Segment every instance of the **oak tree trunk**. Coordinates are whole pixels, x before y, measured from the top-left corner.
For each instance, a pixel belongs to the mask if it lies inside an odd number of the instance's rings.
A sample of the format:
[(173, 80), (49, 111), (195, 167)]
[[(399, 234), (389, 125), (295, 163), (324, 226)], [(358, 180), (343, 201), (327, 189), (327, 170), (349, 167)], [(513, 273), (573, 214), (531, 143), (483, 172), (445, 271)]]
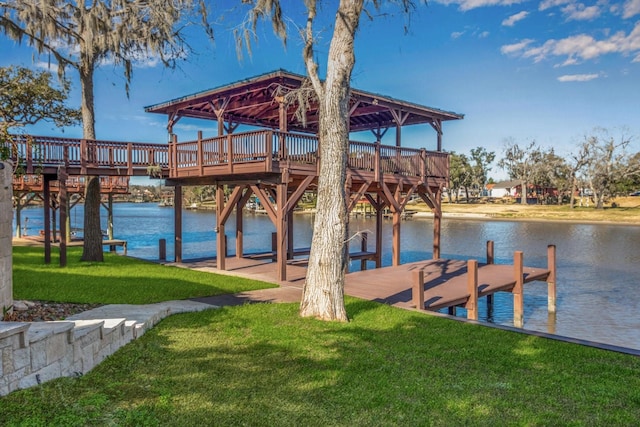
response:
[[(102, 237), (100, 222), (100, 190), (99, 177), (95, 176), (88, 176), (86, 180), (84, 215), (84, 242), (83, 253), (81, 259), (83, 261), (94, 261), (103, 262)], [(95, 244), (89, 244), (90, 241)]]
[(318, 183), (317, 209), (307, 273), (300, 310), (300, 315), (304, 317), (314, 317), (324, 320), (348, 321), (344, 303), (344, 283), (348, 245), (347, 239), (348, 229), (348, 219), (345, 186), (349, 129), (349, 113), (350, 77), (355, 62), (354, 47), (354, 38), (364, 1), (342, 0), (338, 9), (335, 25), (327, 62), (327, 75), (321, 91), (316, 90), (319, 104), (319, 127), (320, 173)]
[[(81, 259), (84, 261), (103, 261), (101, 224), (100, 217), (100, 181), (98, 176), (86, 176), (85, 181), (84, 224), (83, 239), (84, 237), (83, 253)], [(83, 129), (83, 138), (92, 141), (96, 139), (95, 128), (94, 102), (93, 87), (93, 65), (89, 64), (80, 67), (79, 71), (81, 86), (81, 106)], [(90, 155), (89, 159), (95, 156)]]

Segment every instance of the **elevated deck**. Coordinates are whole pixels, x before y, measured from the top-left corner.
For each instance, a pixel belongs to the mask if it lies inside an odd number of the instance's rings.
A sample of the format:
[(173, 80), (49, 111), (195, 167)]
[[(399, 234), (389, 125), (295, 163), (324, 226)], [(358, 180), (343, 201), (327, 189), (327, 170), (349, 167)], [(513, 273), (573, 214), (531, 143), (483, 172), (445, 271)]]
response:
[[(28, 174), (13, 177), (13, 192), (33, 192), (40, 193), (44, 191), (44, 180), (41, 175)], [(100, 179), (100, 190), (102, 194), (129, 194), (129, 176), (102, 176)], [(82, 176), (72, 176), (67, 178), (65, 183), (68, 194), (84, 194), (85, 190), (85, 185), (86, 179)], [(53, 181), (50, 186), (50, 191), (56, 193), (59, 191), (59, 181)]]
[(165, 177), (168, 173), (168, 146), (164, 144), (157, 144), (134, 142), (102, 141), (94, 140), (25, 135), (12, 135), (11, 158), (25, 174), (52, 175), (56, 176), (61, 169), (65, 171), (68, 176), (98, 175), (103, 176), (141, 176), (153, 174), (160, 178)]
[[(218, 183), (236, 183), (243, 180), (279, 179), (285, 169), (292, 180), (302, 180), (308, 176), (317, 177), (319, 169), (318, 140), (316, 136), (268, 130), (261, 130), (227, 135), (185, 142), (172, 142), (169, 147), (170, 165), (169, 182), (191, 185)], [(379, 182), (383, 180), (389, 185), (403, 183), (407, 185), (426, 184), (436, 187), (445, 184), (448, 176), (448, 153), (391, 146), (374, 143), (350, 141), (347, 161), (352, 185), (359, 185), (364, 182)]]

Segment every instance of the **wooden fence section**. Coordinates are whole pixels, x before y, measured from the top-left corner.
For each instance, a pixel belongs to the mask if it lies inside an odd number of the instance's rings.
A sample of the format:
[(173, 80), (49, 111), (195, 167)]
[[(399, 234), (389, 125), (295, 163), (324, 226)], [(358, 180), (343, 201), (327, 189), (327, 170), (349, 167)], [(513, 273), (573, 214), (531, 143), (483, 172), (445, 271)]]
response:
[(23, 173), (32, 174), (42, 171), (54, 170), (60, 166), (70, 169), (77, 169), (78, 174), (96, 173), (102, 175), (146, 175), (150, 166), (160, 168), (160, 173), (168, 171), (168, 146), (164, 144), (158, 144), (131, 142), (104, 141), (24, 135), (13, 135), (10, 144), (11, 159), (16, 163)]
[[(185, 142), (174, 141), (170, 145), (171, 170), (169, 174), (170, 178), (177, 178), (195, 176), (232, 174), (241, 170), (235, 166), (255, 164), (254, 172), (278, 172), (280, 164), (284, 162), (289, 166), (317, 165), (320, 160), (317, 137), (307, 135), (268, 130), (259, 130)], [(348, 167), (357, 170), (372, 172), (379, 178), (379, 174), (391, 174), (409, 177), (446, 179), (448, 175), (448, 153), (438, 152), (362, 142), (350, 141), (348, 149)]]

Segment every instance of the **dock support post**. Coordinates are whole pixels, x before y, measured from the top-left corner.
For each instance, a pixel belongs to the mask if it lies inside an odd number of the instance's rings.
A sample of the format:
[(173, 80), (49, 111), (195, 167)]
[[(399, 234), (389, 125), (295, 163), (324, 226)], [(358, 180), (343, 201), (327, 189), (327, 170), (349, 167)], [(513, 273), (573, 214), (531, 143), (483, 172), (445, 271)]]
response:
[(50, 214), (51, 210), (50, 200), (51, 196), (50, 187), (50, 179), (48, 175), (43, 175), (43, 207), (44, 211), (43, 220), (44, 224), (43, 225), (45, 235), (44, 244), (44, 260), (45, 264), (51, 264), (51, 229)]
[(413, 282), (412, 297), (413, 303), (417, 310), (424, 310), (424, 271), (420, 269), (413, 272)]
[(243, 256), (243, 208), (238, 201), (236, 205), (236, 258), (241, 259)]
[(478, 320), (478, 264), (477, 260), (468, 260), (467, 267), (467, 286), (469, 294), (469, 298), (464, 306), (467, 310), (467, 319), (474, 320)]
[(383, 213), (383, 205), (378, 194), (377, 200), (376, 213), (376, 258), (375, 260), (376, 268), (382, 268), (382, 241), (383, 229), (382, 225)]
[(523, 314), (524, 309), (523, 296), (524, 273), (523, 272), (523, 251), (516, 251), (514, 254), (514, 274), (515, 284), (512, 291), (513, 295), (514, 317), (514, 327), (522, 328), (524, 323)]
[(174, 189), (174, 252), (175, 262), (179, 263), (182, 262), (182, 193), (182, 186), (177, 185)]
[[(361, 235), (361, 251), (363, 252), (367, 252), (368, 242), (367, 243), (368, 238), (368, 234), (364, 231)], [(360, 262), (360, 267), (361, 271), (366, 270), (367, 268), (367, 261), (364, 257)]]
[(442, 216), (442, 187), (439, 187), (437, 191), (435, 192), (433, 202), (434, 202), (433, 215), (434, 213), (433, 222), (433, 259), (439, 259), (441, 255), (441, 238)]
[[(489, 240), (486, 243), (486, 264), (489, 265), (494, 264), (495, 261), (494, 242), (495, 241)], [(490, 311), (490, 308), (493, 304), (493, 294), (489, 294), (486, 296), (487, 306)]]
[(163, 239), (159, 239), (159, 260), (162, 261), (166, 261), (166, 239), (162, 238)]
[(217, 245), (216, 252), (216, 265), (218, 270), (226, 271), (226, 252), (225, 225), (222, 218), (223, 214), (225, 201), (224, 198), (224, 186), (218, 183), (216, 190), (216, 223), (217, 221), (216, 230), (217, 236), (216, 241)]
[(556, 313), (556, 291), (557, 293), (556, 284), (556, 245), (548, 245), (548, 249), (547, 253), (548, 257), (548, 265), (549, 275), (547, 279), (548, 289), (548, 313)]
[(271, 239), (271, 247), (273, 256), (272, 257), (272, 261), (275, 262), (276, 262), (277, 258), (276, 255), (278, 246), (277, 233), (278, 232), (272, 232)]
[(58, 171), (59, 191), (60, 223), (60, 229), (59, 262), (60, 267), (65, 267), (67, 264), (67, 240), (68, 206), (69, 206), (68, 199), (68, 192), (66, 182), (67, 175), (65, 170)]
[(279, 281), (286, 281), (287, 259), (288, 250), (287, 246), (288, 240), (288, 223), (289, 216), (285, 208), (287, 200), (287, 189), (288, 173), (285, 169), (283, 173), (283, 183), (277, 185), (276, 194), (276, 204), (278, 209), (276, 213), (277, 221), (276, 227), (277, 237), (277, 247), (276, 251), (277, 265), (277, 276)]

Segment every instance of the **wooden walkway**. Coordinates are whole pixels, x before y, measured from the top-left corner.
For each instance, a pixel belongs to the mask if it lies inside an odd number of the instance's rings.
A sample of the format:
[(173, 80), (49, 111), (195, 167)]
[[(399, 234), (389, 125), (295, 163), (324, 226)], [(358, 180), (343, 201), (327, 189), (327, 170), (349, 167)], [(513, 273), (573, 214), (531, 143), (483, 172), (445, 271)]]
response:
[[(526, 267), (522, 264), (522, 252), (516, 252), (513, 265), (493, 264), (478, 264), (473, 260), (468, 262), (457, 260), (443, 259), (419, 261), (400, 265), (348, 273), (345, 278), (345, 295), (383, 303), (407, 309), (428, 310), (433, 311), (445, 308), (461, 306), (467, 308), (468, 318), (477, 320), (477, 299), (501, 291), (514, 293), (514, 326), (522, 327), (523, 320), (523, 284), (534, 281), (547, 281), (549, 285), (549, 311), (555, 311), (555, 246), (549, 246), (549, 269)], [(217, 270), (215, 260), (184, 261), (175, 265), (223, 274), (229, 274), (278, 284), (282, 287), (295, 287), (301, 292), (306, 274), (306, 260), (288, 260), (288, 281), (277, 281), (277, 273), (271, 260), (227, 257), (225, 261), (226, 271)], [(422, 287), (422, 297), (418, 294)]]

